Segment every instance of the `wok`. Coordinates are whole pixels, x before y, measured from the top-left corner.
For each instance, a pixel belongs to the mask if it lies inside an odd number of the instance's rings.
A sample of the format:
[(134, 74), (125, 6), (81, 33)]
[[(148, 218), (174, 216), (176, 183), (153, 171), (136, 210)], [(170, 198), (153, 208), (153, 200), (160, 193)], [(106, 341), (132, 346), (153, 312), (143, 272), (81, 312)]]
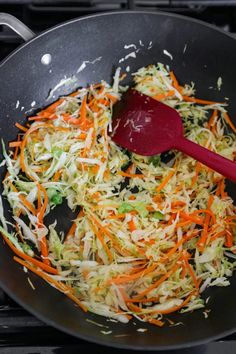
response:
[[(6, 24), (16, 30), (27, 42), (16, 50), (0, 64), (0, 136), (7, 142), (16, 138), (15, 121), (24, 122), (26, 115), (48, 104), (63, 94), (69, 93), (77, 86), (82, 86), (102, 80), (111, 81), (116, 67), (120, 66), (123, 72), (131, 68), (125, 83), (131, 82), (131, 73), (140, 67), (157, 62), (168, 64), (182, 83), (196, 82), (198, 96), (205, 99), (220, 101), (226, 97), (230, 98), (229, 112), (236, 123), (235, 79), (236, 75), (236, 43), (232, 36), (208, 24), (184, 17), (167, 13), (133, 12), (117, 12), (91, 16), (73, 20), (57, 26), (35, 37), (33, 33), (17, 20), (6, 14), (0, 14), (0, 24)], [(48, 324), (77, 337), (105, 345), (123, 348), (153, 350), (174, 349), (202, 344), (230, 334), (236, 331), (236, 276), (232, 277), (230, 286), (225, 288), (212, 288), (206, 292), (206, 296), (211, 296), (208, 308), (212, 309), (206, 320), (200, 310), (182, 315), (176, 314), (168, 317), (175, 321), (184, 323), (180, 326), (159, 328), (142, 323), (126, 324), (108, 322), (102, 317), (84, 313), (62, 294), (34, 275), (30, 274), (30, 278), (36, 289), (31, 288), (27, 280), (28, 274), (24, 273), (21, 267), (13, 261), (11, 251), (1, 240), (0, 245), (0, 287), (23, 307)], [(66, 208), (58, 209), (60, 227), (66, 231), (70, 226), (70, 213)], [(86, 320), (87, 318), (109, 327), (112, 333), (108, 335), (101, 334), (101, 328)], [(215, 88), (218, 76), (222, 77), (223, 83), (221, 92)], [(230, 195), (236, 200), (235, 187), (228, 185)], [(145, 333), (136, 332), (139, 327), (149, 328)], [(1, 180), (5, 172), (1, 167)], [(5, 216), (10, 219), (10, 211)]]

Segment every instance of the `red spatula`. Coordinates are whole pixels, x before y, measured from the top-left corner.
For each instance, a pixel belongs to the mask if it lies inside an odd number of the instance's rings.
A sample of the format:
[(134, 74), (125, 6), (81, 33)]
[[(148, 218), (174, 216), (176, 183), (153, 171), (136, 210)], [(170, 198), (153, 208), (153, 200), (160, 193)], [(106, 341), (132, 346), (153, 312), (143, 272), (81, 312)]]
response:
[(236, 182), (236, 163), (217, 154), (187, 139), (183, 135), (183, 127), (181, 118), (178, 112), (174, 109), (160, 102), (155, 100), (148, 96), (144, 95), (133, 89), (129, 89), (124, 95), (121, 101), (115, 105), (114, 110), (112, 124), (113, 130), (111, 136), (114, 142), (127, 149), (140, 155), (149, 156), (159, 154), (168, 150), (175, 149), (185, 153), (228, 178)]

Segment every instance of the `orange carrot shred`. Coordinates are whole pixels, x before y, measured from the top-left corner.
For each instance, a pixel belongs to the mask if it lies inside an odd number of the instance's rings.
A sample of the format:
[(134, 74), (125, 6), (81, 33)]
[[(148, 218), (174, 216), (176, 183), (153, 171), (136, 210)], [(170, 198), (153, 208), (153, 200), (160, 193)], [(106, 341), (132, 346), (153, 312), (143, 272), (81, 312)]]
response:
[(215, 127), (217, 114), (217, 110), (215, 109), (212, 114), (208, 123), (209, 130), (210, 128), (214, 133), (216, 132)]
[[(208, 229), (211, 216), (208, 212), (205, 217), (204, 225), (203, 227), (202, 234), (200, 238), (197, 243), (197, 246), (201, 252), (204, 248), (205, 244), (207, 240), (208, 233)], [(209, 211), (210, 209), (210, 208), (214, 200), (214, 197), (211, 195), (210, 194), (207, 207)]]
[(45, 264), (42, 262), (24, 253), (16, 248), (6, 236), (2, 233), (1, 234), (4, 240), (14, 253), (25, 260), (30, 262), (36, 266), (44, 270), (49, 273), (57, 275), (58, 273), (57, 269)]
[[(43, 220), (44, 216), (48, 203), (48, 198), (46, 189), (41, 185), (38, 182), (37, 186), (39, 190), (39, 194), (41, 190), (42, 191), (44, 196), (44, 201), (42, 205), (38, 214), (39, 227), (43, 224)], [(50, 262), (48, 258), (48, 252), (47, 241), (46, 236), (43, 236), (41, 240), (41, 251), (43, 262), (48, 265), (50, 265)]]
[(129, 230), (132, 232), (136, 230), (135, 222), (134, 221), (132, 217), (131, 219), (128, 223)]
[(134, 174), (121, 171), (119, 172), (118, 173), (118, 174), (124, 177), (133, 178), (144, 178), (146, 177), (142, 174)]
[(90, 225), (94, 233), (97, 237), (101, 243), (104, 249), (107, 254), (109, 261), (111, 262), (113, 261), (113, 257), (111, 252), (109, 248), (104, 240), (104, 239), (99, 229), (97, 229), (91, 222)]
[(201, 169), (202, 166), (200, 162), (197, 162), (196, 165), (195, 170), (195, 174), (193, 178), (192, 179), (191, 187), (193, 187), (197, 181), (199, 173), (200, 173)]
[[(65, 238), (65, 242), (66, 241), (71, 237), (73, 237), (77, 226), (76, 222), (74, 221), (67, 234)], [(84, 213), (82, 209), (81, 209), (78, 214), (76, 218), (76, 220), (79, 219), (84, 216)]]
[(226, 238), (225, 242), (225, 246), (231, 248), (233, 245), (233, 237), (232, 232), (230, 232), (227, 228), (225, 231), (226, 235), (225, 240)]
[(199, 287), (199, 283), (193, 270), (191, 266), (188, 261), (187, 257), (183, 256), (184, 260), (184, 262), (189, 273), (192, 278), (194, 284), (197, 290)]
[(146, 295), (147, 294), (152, 290), (156, 288), (172, 275), (179, 267), (179, 264), (177, 263), (175, 263), (173, 267), (165, 274), (159, 279), (147, 288), (141, 292), (136, 296), (132, 299), (139, 299)]
[(173, 71), (171, 71), (170, 74), (170, 79), (171, 77), (173, 87), (179, 92), (181, 93), (182, 92), (182, 88), (181, 88), (175, 75)]
[(164, 314), (168, 314), (179, 311), (179, 310), (187, 305), (191, 299), (194, 293), (194, 292), (195, 291), (191, 292), (188, 296), (180, 305), (176, 306), (173, 307), (165, 310), (156, 310), (152, 311), (152, 313), (156, 313), (166, 315)]
[(15, 123), (15, 126), (19, 129), (25, 132), (29, 131), (27, 130), (29, 129), (23, 126), (19, 123)]
[(204, 105), (222, 104), (223, 104), (223, 103), (211, 101), (200, 99), (193, 97), (187, 96), (183, 96), (183, 99), (184, 101), (196, 103)]
[(159, 327), (162, 327), (164, 324), (164, 322), (160, 320), (152, 318), (151, 318), (147, 320), (149, 321), (148, 322), (155, 325)]
[(175, 171), (175, 168), (173, 171), (172, 169), (169, 173), (162, 181), (158, 186), (156, 189), (156, 193), (159, 193), (166, 185), (172, 177), (174, 175)]
[(156, 95), (155, 94), (152, 98), (159, 101), (169, 97), (171, 97), (175, 95), (175, 91), (174, 90), (170, 90), (170, 91), (164, 93), (160, 93)]
[(21, 145), (21, 141), (13, 141), (15, 142), (10, 142), (9, 145), (10, 148), (14, 148), (22, 146)]
[[(36, 216), (37, 212), (33, 204), (26, 199), (22, 194), (19, 194), (19, 198), (27, 209), (31, 211), (34, 216), (35, 214)], [(14, 192), (19, 193), (17, 189), (12, 183), (13, 182), (9, 182), (10, 185)]]
[(87, 312), (87, 308), (81, 302), (73, 293), (73, 289), (67, 286), (61, 282), (57, 281), (53, 278), (47, 274), (33, 267), (26, 262), (21, 260), (20, 258), (14, 256), (14, 260), (20, 264), (24, 266), (30, 270), (34, 273), (39, 276), (50, 284), (52, 285), (58, 290), (62, 292), (68, 297), (74, 301), (75, 303), (79, 305), (81, 309), (85, 312)]
[(86, 109), (87, 103), (87, 96), (85, 95), (82, 102), (80, 112), (80, 117), (81, 125), (82, 127), (86, 127), (87, 123), (86, 117), (87, 107)]
[(121, 284), (136, 280), (137, 279), (143, 277), (151, 272), (152, 272), (156, 269), (157, 265), (158, 264), (152, 264), (152, 265), (146, 268), (147, 269), (142, 269), (142, 270), (133, 274), (120, 275), (116, 277), (109, 280), (108, 283), (110, 284), (114, 283), (115, 284)]

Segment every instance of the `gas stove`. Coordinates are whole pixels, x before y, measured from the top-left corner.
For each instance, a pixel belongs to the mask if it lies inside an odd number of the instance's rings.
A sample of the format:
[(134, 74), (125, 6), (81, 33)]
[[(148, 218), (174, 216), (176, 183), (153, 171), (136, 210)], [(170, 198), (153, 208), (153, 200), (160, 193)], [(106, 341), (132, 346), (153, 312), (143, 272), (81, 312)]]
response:
[[(37, 34), (44, 30), (61, 22), (85, 15), (107, 11), (126, 10), (165, 11), (181, 14), (202, 20), (213, 24), (236, 35), (236, 0), (76, 0), (72, 1), (68, 0), (0, 0), (0, 12), (7, 12), (17, 17), (21, 20)], [(105, 347), (74, 338), (51, 327), (45, 324), (30, 314), (15, 303), (0, 289), (0, 353), (8, 354), (21, 353), (33, 354), (66, 353), (92, 352), (96, 354), (102, 353), (106, 354), (110, 353), (111, 348)], [(235, 334), (209, 344), (187, 349), (172, 351), (171, 354), (223, 354), (229, 354), (236, 353), (236, 332)], [(0, 61), (23, 42), (15, 33), (8, 29), (0, 26)], [(125, 353), (134, 353), (134, 351), (111, 349), (114, 354)], [(145, 352), (137, 352), (141, 354)]]

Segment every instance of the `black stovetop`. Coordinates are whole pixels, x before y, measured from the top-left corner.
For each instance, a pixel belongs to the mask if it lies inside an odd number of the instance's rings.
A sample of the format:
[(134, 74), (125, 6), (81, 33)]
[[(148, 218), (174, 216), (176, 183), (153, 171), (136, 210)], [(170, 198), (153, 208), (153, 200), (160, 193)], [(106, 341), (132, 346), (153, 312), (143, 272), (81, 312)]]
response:
[[(16, 16), (28, 25), (33, 31), (37, 33), (58, 23), (80, 16), (103, 11), (124, 10), (131, 9), (148, 10), (153, 11), (160, 10), (169, 11), (190, 16), (196, 18), (212, 23), (232, 33), (236, 33), (236, 0), (76, 0), (72, 1), (68, 0), (0, 0), (0, 12), (7, 12)], [(30, 314), (15, 303), (0, 289), (0, 353), (9, 354), (21, 353), (24, 354), (75, 353), (92, 352), (95, 354), (107, 354), (111, 352), (115, 354), (135, 353), (132, 351), (113, 349), (90, 343), (77, 339), (48, 326)], [(236, 334), (203, 346), (186, 349), (170, 352), (174, 354), (231, 354), (236, 353)], [(0, 60), (2, 59), (19, 45), (21, 41), (18, 36), (9, 30), (0, 26)]]

